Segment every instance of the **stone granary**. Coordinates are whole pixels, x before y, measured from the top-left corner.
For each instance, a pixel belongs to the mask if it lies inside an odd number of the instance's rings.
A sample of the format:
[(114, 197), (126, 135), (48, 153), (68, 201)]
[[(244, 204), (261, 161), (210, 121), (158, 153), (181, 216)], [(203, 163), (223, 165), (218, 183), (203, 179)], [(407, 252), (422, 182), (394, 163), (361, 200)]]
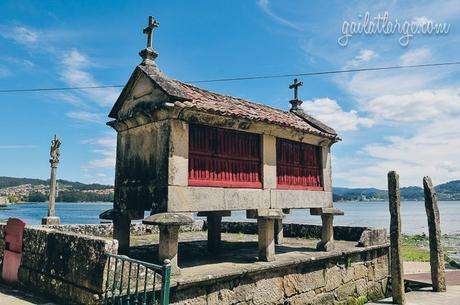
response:
[(292, 208), (311, 209), (311, 214), (321, 215), (323, 222), (323, 237), (318, 247), (322, 250), (332, 250), (332, 215), (342, 213), (333, 207), (331, 180), (331, 145), (340, 140), (334, 130), (305, 113), (297, 96), (297, 88), (303, 84), (296, 81), (289, 87), (295, 91), (290, 110), (286, 111), (234, 97), (218, 94), (168, 77), (160, 71), (155, 61), (158, 54), (152, 49), (152, 31), (159, 24), (150, 16), (148, 27), (143, 30), (148, 36), (147, 47), (140, 52), (143, 61), (135, 69), (108, 116), (114, 120), (107, 123), (117, 131), (116, 175), (114, 209), (101, 214), (101, 218), (111, 218), (114, 224), (114, 238), (118, 240), (121, 252), (129, 249), (129, 228), (131, 220), (144, 218), (144, 212), (149, 210), (151, 215), (142, 221), (147, 224), (160, 225), (160, 259), (170, 259), (176, 264), (179, 226), (191, 221), (190, 212), (196, 212), (208, 218), (208, 241), (211, 252), (219, 248), (221, 219), (235, 210), (246, 210), (248, 218), (256, 218), (258, 222), (259, 248), (259, 259), (269, 261), (274, 259), (274, 241), (282, 242), (282, 216)]

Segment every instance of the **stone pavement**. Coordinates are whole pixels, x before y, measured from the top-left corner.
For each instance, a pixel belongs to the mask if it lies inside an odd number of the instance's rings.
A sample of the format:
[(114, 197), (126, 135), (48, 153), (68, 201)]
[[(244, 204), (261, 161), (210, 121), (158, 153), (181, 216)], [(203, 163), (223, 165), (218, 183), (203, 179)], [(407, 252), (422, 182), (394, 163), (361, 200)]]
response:
[[(427, 288), (419, 290), (406, 293), (406, 305), (460, 305), (460, 286), (447, 286), (447, 292), (440, 292), (436, 293), (431, 291), (431, 288)], [(383, 300), (371, 303), (366, 303), (369, 305), (373, 305), (392, 304), (392, 299), (388, 298)]]
[(51, 303), (33, 295), (16, 289), (12, 287), (0, 284), (0, 304), (3, 305), (59, 305), (54, 303)]

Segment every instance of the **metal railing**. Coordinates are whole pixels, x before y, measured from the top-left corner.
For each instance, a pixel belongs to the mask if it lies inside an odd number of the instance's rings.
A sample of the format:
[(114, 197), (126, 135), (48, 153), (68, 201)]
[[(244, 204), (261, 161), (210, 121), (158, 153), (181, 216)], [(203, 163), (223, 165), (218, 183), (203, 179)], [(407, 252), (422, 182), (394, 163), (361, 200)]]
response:
[(170, 261), (166, 259), (163, 265), (157, 265), (127, 257), (128, 256), (111, 254), (107, 253), (108, 259), (108, 265), (105, 284), (105, 289), (103, 295), (104, 305), (151, 305), (155, 304), (164, 305), (169, 305), (170, 278), (171, 268)]

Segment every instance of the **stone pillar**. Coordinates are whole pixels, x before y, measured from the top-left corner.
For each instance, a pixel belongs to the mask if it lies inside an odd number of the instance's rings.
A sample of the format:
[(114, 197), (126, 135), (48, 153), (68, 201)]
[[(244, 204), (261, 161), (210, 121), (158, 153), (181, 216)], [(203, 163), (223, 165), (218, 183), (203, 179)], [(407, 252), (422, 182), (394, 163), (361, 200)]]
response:
[(203, 217), (203, 216), (207, 217), (207, 226), (208, 248), (209, 253), (218, 253), (221, 248), (221, 229), (222, 217), (227, 217), (231, 216), (231, 211), (207, 211), (205, 212), (198, 212), (198, 216)]
[(208, 251), (211, 253), (216, 253), (220, 251), (221, 247), (221, 231), (222, 215), (211, 214), (207, 216), (207, 227), (208, 247)]
[(440, 215), (438, 207), (436, 194), (430, 177), (424, 177), (423, 181), (425, 200), (425, 207), (428, 220), (429, 236), (430, 254), (431, 276), (433, 288), (433, 291), (438, 292), (446, 292), (444, 256), (441, 241)]
[(283, 228), (282, 219), (275, 219), (274, 222), (274, 234), (275, 244), (278, 245), (283, 244), (284, 240)]
[(57, 136), (55, 135), (51, 143), (51, 147), (50, 154), (51, 159), (49, 161), (51, 165), (50, 184), (49, 198), (48, 205), (48, 213), (47, 217), (42, 217), (42, 225), (60, 225), (60, 218), (56, 216), (55, 211), (55, 203), (57, 187), (56, 177), (57, 175), (57, 166), (59, 162), (59, 155), (60, 157), (59, 148), (61, 143)]
[(171, 268), (171, 272), (174, 274), (179, 272), (180, 270), (178, 266), (177, 258), (178, 254), (178, 241), (179, 231), (180, 225), (159, 225), (159, 261), (162, 262), (167, 259), (170, 260)]
[(399, 175), (394, 171), (388, 172), (388, 192), (389, 200), (390, 222), (390, 245), (391, 281), (393, 304), (405, 304), (404, 275), (401, 248), (402, 241), (401, 240), (401, 230), (400, 207)]
[(334, 216), (330, 214), (322, 214), (321, 217), (322, 222), (321, 235), (321, 240), (317, 245), (317, 250), (329, 252), (334, 250), (333, 224), (333, 220)]
[(152, 225), (158, 225), (160, 233), (159, 236), (159, 250), (158, 257), (161, 264), (166, 259), (170, 261), (172, 274), (176, 274), (180, 273), (180, 269), (178, 266), (178, 240), (180, 225), (189, 225), (193, 223), (193, 219), (190, 217), (180, 213), (167, 213), (160, 213), (151, 215), (142, 221), (143, 224)]
[(118, 241), (118, 254), (128, 254), (130, 246), (130, 229), (131, 221), (128, 215), (118, 215), (115, 217), (113, 217), (113, 238)]
[(274, 230), (274, 219), (265, 217), (257, 217), (258, 231), (258, 240), (259, 256), (259, 260), (264, 261), (275, 261), (275, 253)]

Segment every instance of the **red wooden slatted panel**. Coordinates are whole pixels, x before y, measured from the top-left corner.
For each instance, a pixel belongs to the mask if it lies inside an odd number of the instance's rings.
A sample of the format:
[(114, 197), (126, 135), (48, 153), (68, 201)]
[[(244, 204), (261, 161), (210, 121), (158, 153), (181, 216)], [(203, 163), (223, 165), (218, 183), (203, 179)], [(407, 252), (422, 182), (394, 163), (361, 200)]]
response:
[(320, 147), (303, 143), (277, 138), (277, 180), (278, 188), (283, 189), (298, 189), (319, 190), (323, 190), (321, 179), (322, 172), (321, 167)]
[[(189, 130), (189, 185), (194, 186), (244, 187), (253, 188), (261, 188), (261, 156), (260, 135), (218, 128), (191, 124)], [(206, 171), (206, 176), (198, 174), (202, 171)]]

